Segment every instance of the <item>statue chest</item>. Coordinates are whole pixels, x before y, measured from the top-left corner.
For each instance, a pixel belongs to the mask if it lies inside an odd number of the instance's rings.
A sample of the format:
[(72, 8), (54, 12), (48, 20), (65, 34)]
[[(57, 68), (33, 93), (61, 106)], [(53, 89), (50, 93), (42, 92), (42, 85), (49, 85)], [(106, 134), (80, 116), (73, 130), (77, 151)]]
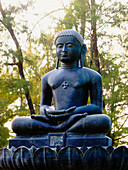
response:
[(60, 71), (59, 71), (55, 74), (49, 76), (48, 83), (52, 90), (54, 102), (55, 108), (58, 109), (68, 108), (72, 106), (81, 106), (87, 104), (88, 93), (89, 83), (89, 76), (84, 71), (80, 70), (75, 71), (69, 70), (62, 71), (64, 70)]
[(55, 90), (59, 88), (61, 91), (61, 89), (68, 90), (70, 89), (71, 91), (71, 88), (76, 89), (83, 88), (85, 85), (86, 87), (89, 82), (89, 78), (87, 73), (86, 75), (83, 71), (78, 71), (66, 70), (62, 71), (64, 70), (61, 71), (57, 71), (59, 72), (55, 74), (50, 76), (48, 80), (48, 84), (49, 84), (52, 90)]

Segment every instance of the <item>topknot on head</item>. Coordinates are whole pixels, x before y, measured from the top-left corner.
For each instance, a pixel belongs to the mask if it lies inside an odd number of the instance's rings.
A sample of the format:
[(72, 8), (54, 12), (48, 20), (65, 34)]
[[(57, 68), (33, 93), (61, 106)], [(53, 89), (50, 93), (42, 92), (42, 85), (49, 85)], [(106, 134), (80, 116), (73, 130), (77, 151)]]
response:
[(82, 38), (81, 34), (74, 30), (70, 29), (66, 30), (61, 31), (56, 37), (55, 40), (56, 43), (56, 39), (57, 41), (58, 37), (67, 36), (71, 36), (75, 37), (80, 44), (82, 46), (84, 42), (83, 37)]

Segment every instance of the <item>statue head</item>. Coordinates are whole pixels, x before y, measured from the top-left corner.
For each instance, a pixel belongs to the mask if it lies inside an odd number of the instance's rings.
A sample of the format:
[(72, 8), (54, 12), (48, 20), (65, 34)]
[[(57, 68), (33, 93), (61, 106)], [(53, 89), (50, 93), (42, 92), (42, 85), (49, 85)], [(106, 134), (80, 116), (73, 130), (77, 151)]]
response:
[(67, 63), (71, 63), (75, 61), (80, 61), (81, 68), (82, 66), (83, 68), (84, 57), (86, 53), (87, 49), (86, 48), (86, 44), (85, 46), (83, 38), (77, 31), (71, 30), (65, 30), (61, 31), (56, 37), (55, 40), (57, 56), (58, 57), (57, 64), (57, 69), (58, 67), (59, 60), (61, 60), (61, 62)]

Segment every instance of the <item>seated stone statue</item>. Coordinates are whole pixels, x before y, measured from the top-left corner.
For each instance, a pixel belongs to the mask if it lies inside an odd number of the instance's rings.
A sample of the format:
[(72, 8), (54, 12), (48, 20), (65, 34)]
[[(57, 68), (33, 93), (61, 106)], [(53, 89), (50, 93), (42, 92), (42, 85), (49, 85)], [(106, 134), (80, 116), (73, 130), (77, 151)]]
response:
[[(55, 70), (49, 72), (42, 77), (41, 84), (41, 96), (40, 111), (40, 115), (32, 115), (31, 118), (21, 117), (14, 119), (12, 126), (13, 131), (18, 135), (34, 135), (45, 134), (53, 132), (71, 132), (81, 134), (104, 134), (110, 129), (111, 125), (110, 118), (106, 115), (102, 114), (102, 79), (100, 75), (95, 71), (91, 69), (83, 67), (83, 60), (86, 53), (86, 45), (84, 44), (82, 36), (77, 32), (73, 30), (64, 30), (58, 34), (55, 40), (57, 59), (57, 65)], [(51, 108), (53, 98), (55, 110)], [(89, 96), (90, 96), (90, 104), (87, 105)], [(58, 69), (59, 61), (61, 62), (61, 67)]]

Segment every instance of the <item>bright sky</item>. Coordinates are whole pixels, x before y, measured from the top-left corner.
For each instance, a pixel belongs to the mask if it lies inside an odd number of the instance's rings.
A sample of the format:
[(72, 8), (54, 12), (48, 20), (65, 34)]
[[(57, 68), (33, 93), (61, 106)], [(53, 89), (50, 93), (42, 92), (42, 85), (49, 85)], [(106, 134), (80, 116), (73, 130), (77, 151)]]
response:
[[(51, 12), (49, 11), (54, 10), (56, 9), (64, 6), (66, 7), (71, 1), (72, 0), (32, 0), (34, 3), (35, 1), (34, 5), (35, 3), (34, 7), (35, 5), (35, 10), (33, 12), (41, 13), (43, 14), (47, 12)], [(31, 0), (2, 0), (1, 1), (3, 5), (3, 6), (7, 7), (9, 4), (17, 6), (20, 6), (20, 4), (25, 4)]]
[[(27, 14), (26, 14), (24, 19), (28, 20), (31, 25), (31, 26), (35, 24), (36, 24), (37, 21), (46, 14), (54, 10), (62, 8), (68, 6), (72, 0), (31, 0), (35, 2), (33, 6), (35, 7), (30, 9), (32, 10), (29, 10)], [(49, 17), (45, 17), (44, 19), (39, 22), (39, 24), (37, 24), (36, 28), (37, 30), (37, 26), (39, 30), (41, 30), (47, 28), (47, 27), (55, 24), (55, 21), (50, 20)], [(20, 4), (26, 4), (29, 0), (1, 0), (3, 7), (4, 8), (8, 6), (9, 4), (17, 6), (20, 6)], [(58, 11), (60, 12), (56, 12), (53, 14), (51, 15), (57, 18), (62, 17), (64, 15), (64, 11)], [(123, 3), (127, 2), (127, 0), (122, 0), (124, 1), (118, 0), (111, 0), (111, 2), (108, 0), (106, 0), (106, 6), (108, 6), (112, 3), (116, 1), (121, 1)], [(100, 4), (102, 0), (96, 0), (96, 2)], [(36, 15), (33, 14), (38, 14), (38, 16)]]
[[(49, 26), (55, 25), (55, 21), (49, 18), (51, 17), (46, 17), (37, 24), (36, 23), (42, 18), (43, 17), (48, 13), (55, 10), (65, 7), (66, 7), (70, 4), (71, 0), (32, 0), (34, 1), (33, 5), (29, 9), (25, 15), (25, 20), (27, 20), (28, 21), (30, 25), (30, 29), (32, 29), (35, 24), (36, 24), (36, 26), (33, 31), (33, 35), (34, 34), (37, 34), (38, 31), (39, 33), (42, 29), (46, 31)], [(30, 0), (1, 0), (3, 7), (4, 8), (8, 6), (9, 4), (17, 6), (20, 6), (20, 4), (25, 4)], [(56, 18), (62, 17), (64, 15), (64, 11), (63, 10), (56, 12), (49, 16), (54, 16)], [(36, 29), (36, 32), (34, 32), (35, 31)]]
[[(24, 16), (19, 15), (17, 19), (19, 20), (19, 16), (21, 20), (22, 16), (23, 18), (23, 20), (27, 20), (29, 24), (29, 28), (31, 32), (32, 29), (32, 36), (36, 36), (36, 37), (40, 35), (39, 33), (43, 30), (45, 30), (45, 32), (49, 32), (49, 29), (47, 28), (51, 27), (54, 27), (56, 23), (56, 21), (49, 17), (53, 17), (58, 18), (64, 16), (64, 12), (63, 10), (53, 13), (49, 16), (48, 17), (44, 17), (45, 15), (50, 12), (61, 8), (69, 6), (69, 5), (72, 0), (31, 0), (31, 1), (35, 2), (33, 4), (25, 14), (25, 18)], [(8, 7), (11, 3), (11, 5), (20, 6), (20, 4), (26, 4), (29, 0), (1, 0), (3, 7), (3, 8)], [(108, 0), (106, 0), (106, 6), (108, 6), (114, 2), (117, 1), (121, 1), (119, 0), (110, 0), (113, 2), (111, 2)], [(102, 0), (96, 0), (96, 2), (100, 4)], [(114, 29), (114, 33), (117, 32), (117, 33), (120, 31)], [(127, 1), (127, 0), (123, 0), (122, 3), (128, 2)], [(45, 19), (40, 20), (43, 16), (44, 18)], [(53, 30), (50, 28), (50, 32), (51, 31)], [(36, 25), (34, 28), (33, 30), (33, 27), (35, 25)], [(38, 25), (37, 23), (38, 21)]]

